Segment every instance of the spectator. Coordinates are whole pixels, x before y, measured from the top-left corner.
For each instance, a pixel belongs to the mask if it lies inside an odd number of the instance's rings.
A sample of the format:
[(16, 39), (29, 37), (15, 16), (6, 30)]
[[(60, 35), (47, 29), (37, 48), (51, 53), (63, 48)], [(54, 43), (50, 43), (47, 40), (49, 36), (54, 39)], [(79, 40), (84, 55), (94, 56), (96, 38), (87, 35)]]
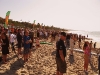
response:
[(24, 53), (23, 51), (24, 55), (23, 53), (24, 61), (24, 62), (28, 61), (28, 56), (30, 48), (30, 43), (32, 42), (29, 36), (29, 32), (27, 31), (25, 31), (25, 34), (23, 39), (24, 43)]
[(73, 51), (74, 45), (74, 39), (73, 34), (70, 39), (70, 50), (71, 48), (70, 52), (71, 54), (69, 55), (73, 55)]
[(84, 71), (87, 72), (88, 68), (89, 59), (90, 53), (89, 43), (87, 42), (86, 41), (83, 47), (84, 53)]
[(14, 46), (15, 38), (15, 33), (14, 35), (11, 31), (10, 37), (10, 41), (12, 49), (13, 52), (15, 50)]
[(18, 54), (22, 54), (21, 53), (22, 42), (22, 38), (21, 31), (22, 30), (18, 29), (17, 39), (18, 45)]
[(68, 49), (70, 46), (70, 34), (67, 34), (66, 39), (67, 42), (66, 42)]
[(66, 64), (65, 60), (66, 54), (66, 47), (64, 42), (66, 39), (66, 33), (65, 32), (61, 32), (60, 40), (56, 43), (57, 50), (56, 53), (56, 61), (57, 67), (57, 71), (56, 75), (63, 75), (63, 73), (66, 73)]
[(2, 51), (3, 63), (6, 64), (7, 60), (7, 54), (9, 54), (9, 48), (8, 50), (9, 45), (9, 41), (7, 35), (4, 33), (2, 33), (1, 37), (2, 35), (2, 45), (1, 43), (2, 47)]
[(94, 44), (94, 50), (96, 47), (96, 41)]

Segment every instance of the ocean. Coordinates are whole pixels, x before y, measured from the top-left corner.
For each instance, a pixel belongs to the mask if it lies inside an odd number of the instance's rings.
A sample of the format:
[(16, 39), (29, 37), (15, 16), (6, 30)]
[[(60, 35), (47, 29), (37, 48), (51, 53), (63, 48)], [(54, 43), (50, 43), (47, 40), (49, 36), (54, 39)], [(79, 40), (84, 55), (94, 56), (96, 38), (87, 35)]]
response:
[(75, 33), (80, 34), (87, 37), (88, 34), (88, 38), (92, 38), (94, 42), (100, 42), (100, 31), (84, 31), (74, 30), (70, 30), (69, 33)]

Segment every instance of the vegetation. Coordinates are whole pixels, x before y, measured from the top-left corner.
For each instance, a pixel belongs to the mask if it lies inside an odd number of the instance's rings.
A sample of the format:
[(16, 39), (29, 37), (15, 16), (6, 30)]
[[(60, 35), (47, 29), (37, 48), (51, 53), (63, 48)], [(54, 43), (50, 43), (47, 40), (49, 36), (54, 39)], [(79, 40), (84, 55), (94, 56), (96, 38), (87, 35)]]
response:
[[(33, 24), (28, 22), (24, 22), (14, 21), (11, 19), (9, 19), (9, 25), (17, 27), (24, 27), (22, 28), (26, 27), (33, 28)], [(45, 30), (46, 29), (52, 30), (50, 29), (55, 30), (60, 30), (65, 31), (65, 29), (63, 29), (51, 26), (45, 26)], [(38, 23), (34, 25), (34, 28), (40, 28), (40, 27), (44, 28), (44, 26), (41, 26), (40, 23)], [(1, 17), (0, 18), (0, 24), (4, 24), (5, 23), (5, 19)]]

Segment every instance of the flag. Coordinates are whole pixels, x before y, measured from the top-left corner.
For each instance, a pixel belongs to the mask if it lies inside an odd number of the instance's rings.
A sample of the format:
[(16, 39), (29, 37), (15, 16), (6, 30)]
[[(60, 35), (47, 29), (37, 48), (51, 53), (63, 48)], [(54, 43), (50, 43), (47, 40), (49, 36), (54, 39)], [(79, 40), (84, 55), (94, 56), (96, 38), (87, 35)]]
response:
[(9, 16), (11, 11), (8, 11), (6, 14), (5, 22), (4, 27), (7, 28)]
[(36, 19), (35, 21), (34, 19), (34, 25), (35, 23)]
[(45, 30), (45, 26), (44, 24), (44, 28)]
[(34, 20), (33, 24), (33, 28), (34, 30), (35, 21), (37, 20)]

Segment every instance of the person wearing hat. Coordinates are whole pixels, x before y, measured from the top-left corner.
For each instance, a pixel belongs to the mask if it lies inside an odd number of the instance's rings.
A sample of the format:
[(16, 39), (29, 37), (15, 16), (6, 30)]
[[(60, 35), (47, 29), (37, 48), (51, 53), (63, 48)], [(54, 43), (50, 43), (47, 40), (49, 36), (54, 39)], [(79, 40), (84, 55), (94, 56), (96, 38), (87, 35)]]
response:
[(60, 38), (59, 41), (56, 42), (56, 58), (57, 70), (56, 75), (63, 75), (63, 73), (66, 73), (66, 63), (65, 59), (66, 55), (66, 45), (64, 41), (66, 41), (66, 33), (65, 32), (61, 32), (60, 34)]

